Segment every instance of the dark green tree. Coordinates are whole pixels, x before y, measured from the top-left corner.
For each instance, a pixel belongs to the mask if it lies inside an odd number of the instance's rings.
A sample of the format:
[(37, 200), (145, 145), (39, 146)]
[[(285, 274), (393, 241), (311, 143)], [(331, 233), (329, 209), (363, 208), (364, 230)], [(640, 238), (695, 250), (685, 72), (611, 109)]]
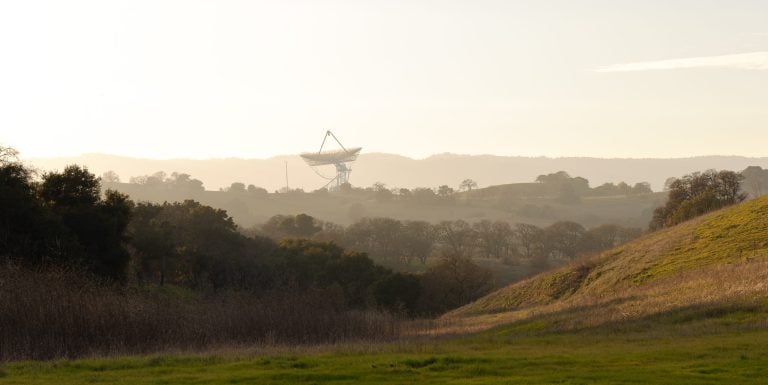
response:
[(304, 214), (296, 215), (276, 215), (270, 218), (262, 227), (262, 231), (269, 236), (276, 238), (283, 238), (287, 237), (294, 238), (310, 238), (315, 234), (322, 230), (322, 223), (311, 216)]
[(270, 251), (263, 253), (260, 248), (254, 246), (254, 242), (261, 242), (260, 238), (249, 239), (239, 233), (236, 225), (226, 211), (203, 205), (193, 200), (159, 205), (149, 204), (142, 204), (137, 207), (135, 220), (131, 224), (131, 236), (134, 240), (132, 243), (135, 253), (137, 273), (140, 278), (160, 283), (171, 283), (200, 289), (247, 288), (260, 286), (256, 281), (259, 276), (259, 265)]
[(339, 246), (332, 243), (319, 242), (305, 239), (285, 239), (279, 242), (277, 269), (284, 284), (296, 285), (303, 288), (339, 286), (343, 290), (348, 306), (354, 308), (363, 308), (367, 304), (371, 289), (374, 283), (392, 272), (376, 264), (363, 253), (353, 252), (347, 252)]
[(0, 147), (0, 257), (8, 257), (22, 262), (29, 265), (39, 265), (49, 258), (50, 250), (56, 242), (55, 235), (62, 231), (57, 220), (43, 205), (36, 192), (36, 185), (32, 180), (33, 172), (18, 161), (14, 150), (8, 148)]
[(124, 278), (130, 255), (125, 248), (125, 232), (129, 222), (133, 205), (126, 195), (108, 189), (102, 199), (99, 179), (84, 167), (69, 165), (61, 172), (51, 172), (44, 175), (39, 190), (39, 194), (45, 206), (57, 219), (62, 226), (57, 230), (50, 230), (57, 241), (46, 255), (51, 259), (67, 263), (81, 264), (94, 273), (111, 279), (120, 280)]
[(649, 228), (655, 230), (677, 224), (703, 214), (744, 200), (748, 195), (741, 190), (742, 175), (731, 171), (721, 171), (709, 170), (702, 173), (698, 172), (686, 175), (669, 183), (669, 195), (665, 205), (655, 210)]
[(420, 300), (422, 311), (429, 314), (438, 314), (470, 302), (490, 292), (494, 286), (491, 272), (477, 265), (468, 258), (457, 256), (450, 256), (445, 258), (438, 264), (429, 269), (422, 277), (423, 295)]
[(55, 207), (72, 208), (85, 207), (94, 205), (99, 201), (101, 192), (99, 179), (85, 168), (75, 165), (68, 165), (62, 173), (52, 172), (48, 173), (43, 176), (43, 182), (40, 189), (40, 194), (46, 203)]
[(421, 282), (417, 276), (408, 274), (394, 273), (386, 276), (375, 283), (372, 288), (374, 298), (379, 306), (389, 311), (402, 312), (413, 314), (417, 311), (418, 302), (422, 292)]

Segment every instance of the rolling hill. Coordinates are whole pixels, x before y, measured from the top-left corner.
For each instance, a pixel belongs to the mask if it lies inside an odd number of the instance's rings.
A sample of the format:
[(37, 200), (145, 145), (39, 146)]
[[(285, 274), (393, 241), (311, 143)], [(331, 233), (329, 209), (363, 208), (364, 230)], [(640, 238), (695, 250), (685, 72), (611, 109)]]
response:
[(241, 227), (247, 228), (266, 222), (270, 217), (280, 214), (294, 215), (304, 213), (325, 221), (348, 225), (364, 217), (390, 217), (401, 220), (424, 220), (432, 222), (461, 219), (472, 222), (484, 219), (507, 221), (513, 223), (528, 223), (545, 226), (560, 220), (571, 220), (589, 227), (610, 223), (630, 227), (645, 227), (651, 218), (652, 210), (662, 204), (667, 193), (653, 193), (625, 196), (587, 196), (576, 204), (565, 204), (550, 196), (525, 196), (515, 193), (515, 185), (505, 185), (500, 194), (495, 188), (473, 190), (471, 196), (459, 192), (451, 201), (432, 200), (423, 202), (415, 199), (407, 201), (392, 199), (385, 200), (377, 199), (373, 191), (358, 191), (347, 193), (329, 193), (255, 194), (220, 191), (208, 191), (192, 192), (181, 190), (148, 188), (142, 185), (123, 183), (105, 183), (103, 187), (116, 190), (129, 195), (134, 200), (160, 203), (194, 199), (216, 208), (225, 209)]
[(510, 324), (504, 329), (522, 331), (555, 331), (597, 329), (603, 331), (616, 329), (651, 328), (663, 325), (684, 325), (687, 329), (724, 327), (735, 324), (746, 325), (768, 325), (768, 195), (715, 212), (649, 235), (614, 249), (508, 286), (446, 315), (444, 319), (456, 321), (465, 330), (479, 330), (502, 324)]

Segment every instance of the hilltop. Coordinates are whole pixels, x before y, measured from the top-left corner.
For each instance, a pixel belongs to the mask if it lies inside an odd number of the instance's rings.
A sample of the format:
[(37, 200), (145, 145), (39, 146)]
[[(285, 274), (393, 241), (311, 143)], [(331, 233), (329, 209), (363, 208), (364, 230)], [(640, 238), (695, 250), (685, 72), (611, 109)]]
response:
[(399, 196), (380, 197), (371, 189), (332, 193), (323, 192), (307, 193), (300, 192), (284, 193), (255, 193), (228, 191), (193, 191), (174, 189), (153, 188), (145, 185), (122, 183), (105, 183), (104, 187), (126, 193), (134, 200), (160, 203), (194, 199), (213, 207), (225, 209), (239, 225), (246, 228), (266, 222), (270, 217), (280, 214), (294, 215), (304, 213), (323, 220), (345, 225), (351, 224), (363, 217), (389, 217), (402, 220), (424, 220), (435, 223), (440, 221), (462, 219), (473, 222), (485, 219), (540, 225), (548, 225), (559, 220), (571, 220), (589, 227), (610, 223), (631, 227), (645, 227), (651, 218), (652, 210), (662, 204), (667, 193), (646, 193), (634, 195), (586, 196), (578, 202), (560, 202), (554, 194), (539, 193), (540, 188), (526, 193), (529, 184), (495, 186), (474, 190), (470, 193), (457, 193), (446, 200), (432, 193), (423, 197), (415, 196), (406, 200)]
[(693, 323), (701, 327), (716, 327), (739, 323), (765, 323), (768, 307), (768, 195), (715, 212), (649, 235), (614, 249), (508, 286), (446, 315), (446, 319), (459, 320), (464, 328), (481, 329), (508, 323), (511, 330), (570, 330), (656, 327), (665, 324)]

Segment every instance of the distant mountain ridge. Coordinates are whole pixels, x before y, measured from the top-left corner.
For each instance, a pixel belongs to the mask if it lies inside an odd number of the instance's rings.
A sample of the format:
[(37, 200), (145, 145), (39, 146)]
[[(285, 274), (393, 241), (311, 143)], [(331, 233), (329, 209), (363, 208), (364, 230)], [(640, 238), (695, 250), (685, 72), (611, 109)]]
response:
[[(593, 187), (608, 182), (616, 183), (622, 181), (632, 184), (645, 181), (650, 183), (655, 191), (660, 191), (667, 177), (677, 177), (691, 172), (711, 169), (740, 171), (749, 166), (768, 168), (768, 157), (714, 156), (703, 156), (684, 158), (617, 158), (569, 157), (560, 158), (482, 155), (437, 154), (423, 159), (415, 159), (394, 154), (380, 153), (362, 153), (352, 167), (353, 171), (349, 181), (354, 185), (366, 187), (380, 181), (391, 188), (437, 187), (444, 184), (457, 188), (461, 181), (468, 178), (475, 180), (480, 187), (510, 183), (531, 182), (539, 175), (563, 170), (574, 176), (587, 178)], [(287, 186), (311, 191), (323, 186), (327, 182), (318, 175), (297, 155), (288, 155), (262, 159), (225, 158), (200, 160), (190, 159), (154, 160), (102, 154), (86, 154), (76, 157), (44, 158), (28, 158), (27, 162), (42, 170), (59, 170), (68, 164), (84, 165), (97, 175), (112, 169), (126, 182), (131, 177), (151, 174), (158, 171), (187, 173), (204, 182), (206, 189), (213, 190), (228, 186), (233, 182), (252, 184), (273, 191), (286, 186), (286, 165), (288, 170)], [(323, 175), (334, 175), (333, 166), (318, 170)]]

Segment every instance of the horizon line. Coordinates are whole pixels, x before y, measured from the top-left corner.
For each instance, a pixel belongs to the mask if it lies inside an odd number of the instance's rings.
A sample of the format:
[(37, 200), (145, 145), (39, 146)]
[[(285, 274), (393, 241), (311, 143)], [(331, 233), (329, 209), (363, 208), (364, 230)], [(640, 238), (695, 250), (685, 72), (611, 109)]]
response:
[[(708, 154), (673, 156), (661, 156), (657, 157), (651, 156), (614, 156), (570, 155), (555, 156), (549, 155), (503, 155), (487, 153), (476, 153), (478, 154), (448, 152), (436, 153), (423, 157), (417, 157), (389, 152), (375, 151), (360, 154), (360, 156), (379, 155), (395, 156), (418, 161), (443, 156), (466, 157), (487, 157), (510, 158), (549, 159), (555, 160), (560, 159), (589, 159), (612, 160), (668, 160), (718, 157), (723, 158), (733, 157), (738, 158), (766, 159), (768, 156), (755, 156), (732, 154)], [(196, 158), (198, 157), (175, 157), (159, 158), (99, 152), (86, 152), (76, 155), (36, 156), (27, 157), (20, 154), (19, 159), (26, 160), (81, 158), (91, 156), (101, 156), (139, 160), (158, 161), (211, 161), (234, 160), (248, 161), (257, 160), (269, 161), (279, 158), (294, 157), (299, 158), (300, 154), (280, 154), (267, 157), (256, 157), (250, 158), (237, 156)]]

